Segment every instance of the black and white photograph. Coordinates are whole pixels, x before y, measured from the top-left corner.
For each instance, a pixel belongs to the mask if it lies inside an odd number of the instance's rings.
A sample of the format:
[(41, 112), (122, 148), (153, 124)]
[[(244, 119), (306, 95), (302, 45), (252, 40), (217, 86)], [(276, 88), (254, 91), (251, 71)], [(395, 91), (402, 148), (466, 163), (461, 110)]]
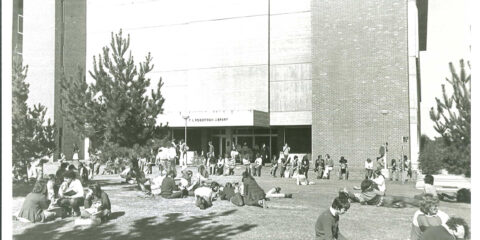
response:
[(250, 239), (321, 240), (457, 240), (477, 239), (472, 203), (472, 157), (478, 156), (472, 145), (472, 79), (474, 40), (473, 16), (477, 14), (472, 0), (8, 0), (2, 1), (2, 239), (29, 240), (122, 240), (193, 239), (236, 240)]

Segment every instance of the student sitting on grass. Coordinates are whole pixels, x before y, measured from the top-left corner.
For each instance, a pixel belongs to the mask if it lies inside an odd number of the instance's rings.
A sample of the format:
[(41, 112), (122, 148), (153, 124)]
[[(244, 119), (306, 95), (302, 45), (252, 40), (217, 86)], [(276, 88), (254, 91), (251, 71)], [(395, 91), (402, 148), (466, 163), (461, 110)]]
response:
[(90, 217), (91, 218), (99, 218), (103, 222), (107, 220), (111, 213), (111, 204), (108, 196), (101, 188), (99, 184), (90, 185), (85, 198), (84, 204), (85, 208), (82, 212), (82, 217), (86, 218)]
[(439, 200), (431, 194), (425, 194), (420, 202), (420, 209), (415, 212), (412, 222), (411, 235), (410, 240), (417, 240), (422, 239), (422, 233), (426, 231), (426, 229), (435, 226), (440, 226), (444, 224), (448, 221), (449, 217), (446, 213), (443, 212), (438, 209)]
[(343, 193), (339, 193), (341, 194), (335, 198), (330, 208), (322, 213), (318, 218), (315, 225), (315, 240), (345, 240), (346, 238), (342, 235), (340, 233), (338, 225), (339, 225), (339, 216), (343, 214), (350, 208), (350, 204), (348, 198)]
[(210, 180), (208, 171), (204, 165), (200, 165), (198, 168), (196, 175), (192, 178), (192, 185), (202, 186), (207, 185), (210, 183), (211, 183), (211, 178)]
[(24, 201), (21, 209), (17, 216), (17, 219), (22, 222), (30, 222), (34, 223), (39, 222), (46, 222), (54, 219), (56, 215), (55, 212), (48, 212), (49, 203), (47, 199), (47, 188), (45, 180), (38, 180), (33, 187), (32, 192), (27, 195)]
[(266, 208), (266, 204), (265, 199), (266, 195), (264, 191), (258, 184), (255, 180), (248, 172), (244, 172), (242, 175), (244, 201), (245, 205), (253, 206), (257, 206)]
[(307, 177), (306, 175), (306, 171), (308, 171), (308, 169), (302, 168), (300, 168), (297, 175), (296, 176), (296, 181), (297, 185), (311, 185), (315, 184), (314, 182), (310, 182)]
[(380, 170), (376, 170), (374, 173), (372, 181), (375, 182), (378, 187), (378, 189), (382, 194), (380, 195), (385, 195), (386, 189), (386, 185), (385, 178), (381, 172)]
[(439, 226), (428, 227), (422, 235), (422, 240), (461, 240), (469, 238), (469, 228), (467, 224), (464, 219), (460, 218), (452, 217), (446, 223)]
[(438, 195), (436, 189), (434, 185), (434, 178), (432, 175), (428, 174), (424, 176), (424, 184), (423, 193), (418, 195), (415, 195), (414, 198), (417, 199), (421, 200), (425, 194), (430, 194), (434, 196), (434, 197), (438, 197)]
[(164, 179), (163, 179), (161, 187), (161, 191), (160, 196), (167, 199), (180, 198), (184, 197), (182, 191), (179, 191), (178, 188), (175, 183), (174, 178), (175, 174), (173, 171), (169, 171)]
[(408, 205), (414, 206), (418, 206), (419, 204), (418, 200), (413, 199), (408, 197), (396, 196), (384, 195), (384, 192), (380, 191), (377, 185), (373, 181), (368, 179), (364, 179), (361, 184), (361, 193), (350, 193), (345, 189), (341, 191), (347, 195), (352, 202), (358, 202), (364, 205), (374, 205), (380, 207), (402, 208)]
[(212, 206), (212, 202), (215, 198), (216, 192), (217, 192), (219, 188), (219, 184), (213, 181), (210, 187), (205, 186), (197, 188), (194, 192), (195, 200), (195, 205), (201, 209), (203, 210)]
[(60, 199), (57, 200), (58, 205), (65, 209), (67, 213), (70, 213), (70, 208), (72, 208), (74, 212), (74, 216), (80, 216), (80, 206), (83, 205), (84, 199), (84, 191), (83, 186), (80, 180), (76, 178), (76, 174), (72, 171), (67, 171), (64, 176), (64, 180), (63, 184), (59, 187), (59, 195)]
[(150, 185), (151, 193), (154, 195), (160, 195), (161, 191), (161, 186), (164, 179), (166, 175), (166, 171), (164, 170), (162, 171), (161, 171), (160, 175), (159, 175), (155, 177), (150, 179)]

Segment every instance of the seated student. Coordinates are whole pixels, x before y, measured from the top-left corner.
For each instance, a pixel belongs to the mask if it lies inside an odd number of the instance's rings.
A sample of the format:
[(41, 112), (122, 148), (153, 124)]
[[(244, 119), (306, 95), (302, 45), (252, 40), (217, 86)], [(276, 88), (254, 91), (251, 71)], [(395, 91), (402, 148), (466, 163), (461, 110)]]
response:
[(166, 172), (167, 171), (163, 170), (160, 175), (159, 175), (155, 177), (150, 179), (150, 185), (151, 193), (154, 195), (160, 195), (161, 191), (161, 186), (164, 179), (166, 175)]
[(223, 188), (219, 192), (219, 197), (221, 200), (225, 200), (230, 201), (231, 199), (235, 194), (235, 187), (231, 184), (233, 183), (227, 182)]
[(243, 188), (244, 196), (244, 201), (245, 205), (253, 206), (257, 206), (261, 207), (266, 208), (266, 200), (265, 202), (266, 195), (264, 191), (258, 184), (255, 180), (248, 172), (244, 172), (242, 175)]
[(297, 175), (296, 176), (296, 181), (297, 185), (311, 185), (315, 184), (314, 182), (310, 182), (307, 177), (306, 175), (306, 171), (309, 169), (301, 168), (300, 168)]
[(230, 198), (230, 202), (235, 205), (238, 206), (243, 206), (245, 205), (244, 200), (244, 189), (243, 182), (238, 182), (240, 183), (236, 183), (233, 185), (234, 189), (234, 195)]
[(434, 185), (434, 178), (432, 175), (428, 174), (424, 176), (424, 184), (423, 193), (418, 195), (415, 195), (414, 198), (417, 199), (422, 199), (425, 194), (430, 194), (434, 196), (434, 197), (438, 197), (436, 189)]
[(134, 171), (133, 171), (131, 166), (126, 166), (124, 170), (120, 173), (120, 177), (125, 179), (126, 184), (127, 183), (134, 184), (136, 176)]
[(325, 163), (324, 162), (324, 158), (323, 160), (322, 155), (318, 155), (317, 159), (315, 160), (314, 167), (314, 172), (318, 173), (317, 174), (317, 179), (321, 179), (323, 175), (324, 167)]
[(378, 187), (378, 190), (384, 194), (381, 195), (385, 195), (386, 189), (385, 177), (382, 174), (380, 170), (376, 170), (373, 175), (375, 177), (371, 180), (376, 183)]
[(181, 176), (179, 180), (180, 180), (179, 187), (180, 190), (183, 191), (183, 195), (184, 197), (189, 196), (194, 196), (194, 190), (199, 187), (199, 185), (195, 183), (192, 182), (192, 180), (193, 172), (190, 170), (185, 170), (181, 172)]
[(59, 195), (60, 199), (57, 200), (57, 204), (65, 209), (68, 214), (71, 207), (74, 212), (74, 216), (80, 216), (80, 206), (83, 205), (84, 199), (84, 190), (82, 184), (80, 180), (76, 178), (76, 174), (72, 171), (69, 171), (64, 174), (64, 180), (63, 184), (59, 187)]
[(86, 195), (84, 203), (85, 208), (82, 213), (82, 217), (98, 218), (102, 221), (107, 221), (111, 213), (111, 204), (108, 196), (101, 188), (99, 184), (90, 185)]
[(210, 182), (211, 184), (211, 178), (210, 180), (208, 171), (204, 165), (199, 165), (198, 168), (196, 175), (192, 178), (192, 185), (196, 185), (199, 186), (208, 185)]
[(57, 191), (58, 191), (58, 187), (62, 184), (64, 180), (63, 177), (64, 173), (68, 171), (69, 164), (65, 162), (62, 162), (56, 172), (55, 176), (56, 180), (55, 183)]
[(88, 182), (88, 170), (84, 165), (83, 163), (79, 163), (78, 171), (79, 177), (80, 175), (80, 179), (82, 183), (82, 184), (86, 185)]
[(361, 184), (361, 193), (350, 193), (345, 189), (341, 191), (347, 195), (352, 202), (358, 202), (365, 205), (374, 205), (380, 207), (384, 207), (401, 208), (406, 207), (407, 204), (413, 206), (418, 206), (419, 204), (417, 200), (405, 197), (399, 196), (391, 196), (389, 195), (385, 196), (383, 192), (379, 191), (378, 187), (373, 181), (368, 179), (364, 179)]
[(452, 217), (444, 224), (427, 228), (422, 235), (422, 240), (461, 240), (469, 238), (469, 228), (467, 224), (464, 219), (460, 218)]
[(47, 188), (45, 180), (40, 180), (35, 183), (31, 193), (26, 196), (21, 209), (18, 214), (17, 217), (18, 220), (24, 222), (30, 222), (34, 223), (39, 222), (45, 222), (54, 219), (56, 215), (55, 212), (50, 212), (46, 209), (48, 209), (49, 205), (46, 194), (47, 194)]
[(411, 234), (410, 239), (413, 240), (417, 240), (421, 239), (422, 234), (427, 228), (435, 226), (439, 226), (446, 223), (450, 217), (447, 214), (439, 210), (438, 209), (439, 199), (430, 194), (425, 194), (420, 202), (420, 209), (416, 211), (413, 217), (412, 222)]
[(347, 239), (339, 232), (339, 216), (345, 213), (350, 208), (350, 204), (348, 198), (341, 193), (338, 197), (335, 198), (330, 208), (322, 213), (318, 218), (315, 225), (315, 235), (317, 240), (338, 240)]
[(348, 180), (348, 163), (347, 159), (345, 159), (342, 155), (340, 161), (339, 159), (340, 166), (339, 179), (344, 179)]
[(182, 191), (178, 191), (177, 189), (178, 189), (173, 178), (175, 174), (173, 171), (169, 171), (164, 179), (163, 179), (161, 187), (161, 191), (160, 196), (167, 199), (180, 198), (184, 197)]
[[(214, 196), (215, 190), (210, 187), (203, 186), (198, 188), (194, 190), (195, 201), (195, 205), (201, 209), (203, 210), (212, 206), (212, 201), (214, 200)], [(212, 185), (214, 185), (213, 182)]]
[(48, 177), (48, 181), (46, 185), (47, 189), (47, 198), (50, 202), (50, 204), (53, 204), (55, 201), (56, 196), (55, 185), (55, 180), (56, 182), (55, 175), (53, 174), (49, 174)]
[(308, 178), (308, 174), (310, 163), (307, 156), (306, 155), (304, 156), (303, 157), (301, 161), (299, 172), (300, 172), (300, 168), (304, 174), (306, 178)]
[(272, 163), (272, 166), (270, 170), (270, 175), (274, 177), (276, 177), (276, 172), (278, 168), (278, 161), (276, 157), (276, 155), (273, 155), (271, 163)]
[(225, 159), (220, 156), (215, 167), (216, 169), (216, 175), (223, 175), (225, 162)]

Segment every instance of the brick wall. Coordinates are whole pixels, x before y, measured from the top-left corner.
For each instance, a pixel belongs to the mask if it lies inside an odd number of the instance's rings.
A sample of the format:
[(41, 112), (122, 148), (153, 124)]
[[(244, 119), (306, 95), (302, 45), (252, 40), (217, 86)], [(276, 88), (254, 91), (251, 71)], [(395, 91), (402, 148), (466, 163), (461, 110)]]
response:
[[(365, 159), (369, 157), (373, 159), (378, 155), (380, 145), (387, 139), (389, 145), (388, 162), (393, 158), (399, 159), (402, 152), (402, 136), (409, 136), (409, 110), (407, 32), (407, 2), (403, 0), (375, 0), (369, 1), (347, 0), (311, 0), (312, 28), (312, 143), (312, 156), (329, 153), (337, 164), (340, 156), (346, 156), (354, 172), (359, 172), (363, 167)], [(391, 111), (388, 115), (382, 116), (381, 110)], [(408, 155), (408, 145), (405, 145), (404, 153)]]

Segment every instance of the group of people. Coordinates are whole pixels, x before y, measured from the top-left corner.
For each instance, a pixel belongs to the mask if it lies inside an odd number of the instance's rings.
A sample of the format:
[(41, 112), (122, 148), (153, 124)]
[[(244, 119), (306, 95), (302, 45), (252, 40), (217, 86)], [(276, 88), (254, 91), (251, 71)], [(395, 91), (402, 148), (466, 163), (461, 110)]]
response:
[(204, 165), (200, 165), (195, 176), (191, 170), (183, 170), (178, 178), (173, 171), (165, 172), (161, 173), (160, 175), (150, 179), (150, 187), (152, 196), (159, 196), (166, 199), (184, 198), (191, 196), (195, 197), (195, 205), (202, 210), (212, 206), (214, 200), (226, 200), (237, 206), (242, 206), (246, 205), (253, 206), (266, 207), (266, 201), (271, 198), (291, 198), (293, 194), (285, 194), (280, 192), (281, 188), (277, 187), (273, 188), (266, 192), (260, 187), (249, 171), (242, 172), (242, 181), (234, 183), (228, 182), (223, 186), (213, 181), (209, 178), (209, 174)]
[[(366, 205), (373, 205), (379, 207), (401, 208), (408, 205), (420, 208), (414, 214), (411, 225), (410, 240), (446, 240), (467, 239), (469, 236), (469, 229), (468, 225), (464, 219), (456, 217), (450, 217), (444, 212), (438, 209), (439, 202), (439, 198), (433, 183), (433, 176), (426, 174), (424, 192), (411, 198), (400, 196), (394, 196), (385, 194), (386, 190), (383, 185), (379, 185), (372, 179), (364, 179), (361, 184), (361, 192), (353, 193), (344, 189), (339, 192), (339, 196), (335, 198), (330, 208), (321, 214), (316, 221), (315, 228), (316, 239), (329, 240), (347, 239), (340, 233), (338, 225), (339, 216), (345, 213), (351, 207), (351, 203), (357, 202)], [(381, 172), (377, 170), (372, 174), (377, 177)]]
[[(99, 184), (90, 184), (86, 190), (79, 177), (79, 174), (70, 167), (66, 167), (63, 163), (55, 175), (51, 174), (46, 178), (41, 178), (36, 181), (31, 193), (27, 195), (20, 210), (17, 215), (17, 219), (23, 222), (47, 222), (59, 217), (75, 216), (85, 218), (95, 222), (99, 222), (106, 221), (110, 215), (111, 211), (111, 204), (108, 196), (101, 188)], [(84, 208), (81, 212), (80, 207), (83, 206)]]

